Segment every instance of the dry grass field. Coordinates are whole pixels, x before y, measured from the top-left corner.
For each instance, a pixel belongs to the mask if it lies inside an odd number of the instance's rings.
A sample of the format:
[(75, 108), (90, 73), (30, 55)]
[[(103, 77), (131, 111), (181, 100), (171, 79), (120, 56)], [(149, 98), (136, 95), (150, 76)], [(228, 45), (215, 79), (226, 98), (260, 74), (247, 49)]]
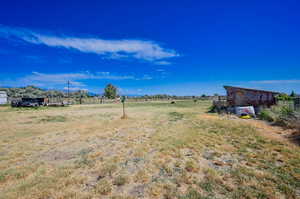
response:
[(272, 127), (261, 121), (239, 119), (232, 116), (221, 116), (206, 113), (211, 102), (200, 102), (182, 101), (175, 104), (161, 102), (129, 103), (127, 107), (128, 118), (121, 120), (122, 110), (120, 104), (91, 105), (76, 105), (68, 107), (54, 108), (24, 109), (5, 107), (0, 107), (0, 199), (64, 199), (71, 198), (82, 199), (101, 198), (124, 199), (145, 198), (188, 199), (237, 198), (300, 198), (300, 148), (283, 138), (284, 131), (276, 127)]

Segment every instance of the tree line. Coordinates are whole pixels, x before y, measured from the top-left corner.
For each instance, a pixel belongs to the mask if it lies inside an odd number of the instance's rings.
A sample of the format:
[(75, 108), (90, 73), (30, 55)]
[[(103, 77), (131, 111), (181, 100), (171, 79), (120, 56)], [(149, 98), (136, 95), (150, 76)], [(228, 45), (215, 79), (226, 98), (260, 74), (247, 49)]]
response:
[[(41, 97), (54, 98), (66, 98), (68, 97), (73, 98), (77, 98), (100, 97), (104, 97), (110, 99), (114, 99), (119, 97), (119, 95), (118, 88), (112, 84), (107, 84), (102, 93), (103, 94), (96, 94), (88, 92), (85, 90), (70, 91), (69, 93), (67, 90), (48, 89), (50, 90), (40, 88), (32, 85), (24, 87), (6, 88), (0, 88), (0, 91), (6, 91), (8, 97), (13, 98), (20, 98), (24, 97), (33, 98)], [(148, 95), (132, 96), (129, 98), (146, 99), (144, 100), (151, 99), (183, 99), (190, 98), (194, 99), (199, 98), (199, 96), (181, 96), (162, 94), (158, 94), (154, 95)], [(204, 94), (200, 97), (202, 98), (210, 97)], [(216, 93), (215, 96), (217, 95)]]
[[(60, 98), (66, 97), (64, 98), (68, 97), (68, 93), (67, 91), (55, 90), (54, 89), (48, 90), (39, 88), (35, 86), (25, 86), (27, 87), (9, 88), (0, 88), (0, 91), (6, 91), (8, 97), (13, 98), (17, 98), (26, 97), (30, 98), (45, 97), (56, 97), (54, 98), (62, 97)], [(84, 90), (76, 91), (69, 92), (69, 96), (73, 98), (76, 97), (90, 97), (94, 95), (92, 94), (91, 94)]]
[(105, 87), (103, 95), (101, 95), (88, 92), (86, 90), (82, 90), (72, 91), (69, 92), (65, 90), (50, 89), (50, 90), (39, 88), (35, 86), (32, 85), (24, 87), (4, 88), (0, 88), (0, 91), (5, 91), (10, 98), (36, 98), (40, 97), (55, 98), (68, 98), (66, 97), (74, 98), (78, 98), (97, 97), (102, 96), (110, 99), (114, 99), (118, 96), (117, 87), (111, 84), (109, 84)]

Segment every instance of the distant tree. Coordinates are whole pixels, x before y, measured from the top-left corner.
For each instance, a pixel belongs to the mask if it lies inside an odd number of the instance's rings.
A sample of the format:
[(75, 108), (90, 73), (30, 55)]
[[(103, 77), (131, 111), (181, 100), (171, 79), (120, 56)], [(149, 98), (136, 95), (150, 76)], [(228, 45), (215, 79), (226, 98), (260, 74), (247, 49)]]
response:
[(206, 95), (204, 94), (202, 94), (201, 97), (206, 97)]
[(296, 97), (296, 95), (294, 91), (292, 91), (290, 95), (290, 97)]
[(214, 96), (219, 96), (219, 94), (217, 93), (215, 93)]
[(117, 89), (114, 85), (110, 84), (108, 84), (105, 88), (104, 92), (104, 96), (110, 99), (112, 99), (116, 98), (117, 94)]
[(282, 94), (278, 94), (280, 95), (276, 97), (277, 100), (288, 101), (292, 100), (292, 97), (284, 93), (280, 93)]

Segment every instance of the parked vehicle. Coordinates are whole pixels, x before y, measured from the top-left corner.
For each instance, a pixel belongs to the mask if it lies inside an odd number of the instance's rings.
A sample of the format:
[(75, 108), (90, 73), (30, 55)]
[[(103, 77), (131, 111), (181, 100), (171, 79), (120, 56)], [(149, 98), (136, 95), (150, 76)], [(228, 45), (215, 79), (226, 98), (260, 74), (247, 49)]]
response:
[(45, 100), (45, 98), (23, 98), (20, 100), (16, 100), (11, 102), (11, 106), (14, 107), (35, 107), (42, 106), (46, 105)]

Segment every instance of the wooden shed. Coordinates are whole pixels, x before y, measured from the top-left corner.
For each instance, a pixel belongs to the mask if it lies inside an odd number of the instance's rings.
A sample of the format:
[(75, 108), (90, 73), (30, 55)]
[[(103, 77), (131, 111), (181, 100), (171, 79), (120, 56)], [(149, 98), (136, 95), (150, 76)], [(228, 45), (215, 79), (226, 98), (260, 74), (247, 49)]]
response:
[(276, 104), (276, 99), (275, 97), (281, 93), (270, 91), (261, 90), (253, 89), (236, 87), (228, 86), (224, 86), (227, 92), (227, 104), (230, 106), (255, 106), (253, 107), (265, 106), (269, 107)]

